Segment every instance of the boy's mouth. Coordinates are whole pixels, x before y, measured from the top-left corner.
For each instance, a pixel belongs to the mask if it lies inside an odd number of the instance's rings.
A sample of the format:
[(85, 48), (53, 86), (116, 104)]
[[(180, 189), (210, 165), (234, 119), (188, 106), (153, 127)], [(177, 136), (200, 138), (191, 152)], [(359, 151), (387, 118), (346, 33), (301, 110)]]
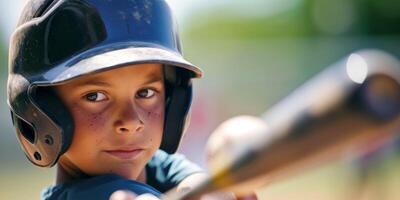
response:
[(133, 159), (139, 156), (144, 150), (139, 148), (140, 149), (135, 149), (125, 150), (127, 149), (119, 150), (106, 150), (105, 152), (115, 157), (122, 159)]

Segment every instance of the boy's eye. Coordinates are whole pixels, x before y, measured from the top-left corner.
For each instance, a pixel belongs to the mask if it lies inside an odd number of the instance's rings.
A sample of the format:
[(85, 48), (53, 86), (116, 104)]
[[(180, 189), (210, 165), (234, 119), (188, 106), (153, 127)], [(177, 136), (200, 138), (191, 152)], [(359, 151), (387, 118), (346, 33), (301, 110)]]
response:
[(100, 92), (91, 92), (93, 93), (88, 93), (90, 94), (85, 95), (85, 99), (89, 101), (97, 102), (102, 101), (107, 99), (107, 98), (104, 93)]
[(136, 97), (141, 98), (150, 98), (155, 95), (155, 91), (151, 89), (143, 89), (139, 91), (138, 91), (136, 95)]

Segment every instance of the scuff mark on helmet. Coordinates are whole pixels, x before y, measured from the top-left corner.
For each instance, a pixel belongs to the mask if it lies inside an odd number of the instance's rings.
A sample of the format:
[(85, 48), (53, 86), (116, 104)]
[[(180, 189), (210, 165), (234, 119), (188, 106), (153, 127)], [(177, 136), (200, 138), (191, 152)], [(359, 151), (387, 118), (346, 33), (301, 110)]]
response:
[(139, 13), (141, 12), (135, 11), (132, 13), (132, 16), (136, 19), (134, 20), (141, 21), (142, 15)]
[(133, 12), (132, 10), (131, 14), (135, 21), (142, 22), (149, 24), (151, 24), (152, 20), (152, 8), (153, 2), (149, 0), (144, 0), (143, 2), (139, 2), (143, 5), (137, 6), (138, 2), (137, 1), (133, 1), (131, 2), (135, 4), (133, 7)]

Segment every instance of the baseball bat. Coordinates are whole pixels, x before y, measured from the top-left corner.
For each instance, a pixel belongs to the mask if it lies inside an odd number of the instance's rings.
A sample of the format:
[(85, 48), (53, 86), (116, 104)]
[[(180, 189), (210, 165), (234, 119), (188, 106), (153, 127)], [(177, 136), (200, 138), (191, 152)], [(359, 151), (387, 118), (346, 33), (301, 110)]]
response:
[(369, 142), (397, 134), (400, 128), (400, 63), (396, 58), (385, 52), (377, 50), (363, 50), (354, 53), (319, 73), (273, 106), (261, 116), (269, 128), (266, 132), (244, 141), (238, 142), (240, 151), (234, 151), (235, 154), (219, 155), (221, 166), (211, 174), (211, 177), (187, 192), (169, 192), (161, 199), (168, 200), (176, 200), (195, 199), (204, 194), (219, 191), (231, 191), (237, 194), (246, 194), (269, 183), (295, 174), (343, 156), (350, 151), (362, 151)]

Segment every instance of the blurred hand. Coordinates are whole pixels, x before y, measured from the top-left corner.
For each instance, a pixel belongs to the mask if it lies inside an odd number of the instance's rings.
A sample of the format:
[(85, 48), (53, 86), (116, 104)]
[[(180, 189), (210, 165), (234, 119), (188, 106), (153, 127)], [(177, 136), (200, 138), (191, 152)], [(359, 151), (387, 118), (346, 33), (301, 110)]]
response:
[(119, 190), (115, 192), (110, 196), (110, 200), (160, 200), (160, 199), (153, 195), (149, 194), (145, 194), (139, 195), (139, 196), (129, 191), (125, 190)]
[[(206, 146), (207, 163), (210, 173), (214, 174), (228, 166), (240, 155), (247, 151), (251, 146), (257, 145), (258, 141), (263, 141), (267, 134), (268, 128), (265, 122), (260, 117), (242, 115), (232, 118), (222, 123), (210, 136)], [(254, 192), (250, 192), (249, 195), (237, 197), (238, 200), (256, 200), (257, 198)]]
[(212, 174), (216, 172), (227, 165), (231, 164), (232, 160), (228, 159), (233, 159), (257, 143), (257, 141), (260, 141), (260, 138), (264, 138), (267, 132), (268, 128), (265, 122), (261, 118), (253, 116), (243, 115), (229, 119), (218, 126), (215, 130), (210, 136), (206, 145), (207, 164), (209, 169)]
[(248, 194), (244, 196), (238, 196), (233, 193), (223, 192), (219, 192), (215, 193), (209, 194), (202, 196), (200, 200), (257, 200), (257, 197), (255, 193), (253, 192)]

